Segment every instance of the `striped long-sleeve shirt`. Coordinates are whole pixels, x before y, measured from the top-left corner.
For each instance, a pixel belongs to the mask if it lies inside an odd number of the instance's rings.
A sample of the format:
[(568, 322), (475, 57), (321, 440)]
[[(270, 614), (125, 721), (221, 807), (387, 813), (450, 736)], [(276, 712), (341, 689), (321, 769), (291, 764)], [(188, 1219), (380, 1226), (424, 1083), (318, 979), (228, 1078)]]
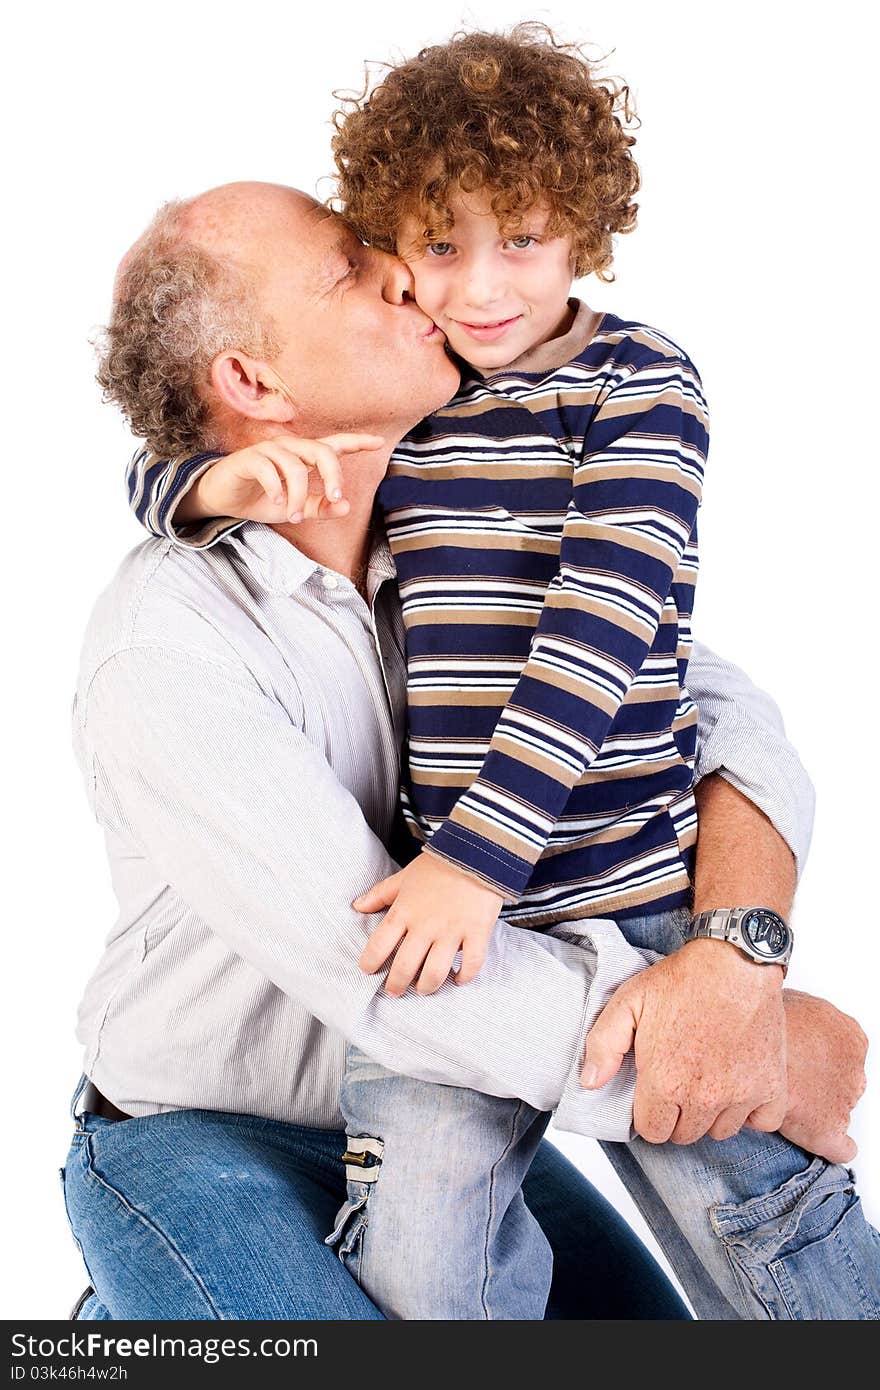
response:
[[(697, 713), (685, 687), (696, 565), (696, 523), (708, 437), (706, 408), (697, 371), (680, 348), (654, 329), (608, 314), (600, 320), (581, 304), (568, 335), (485, 377), (467, 373), (453, 401), (424, 421), (398, 445), (379, 495), (400, 585), (407, 644), (408, 728), (403, 807), (413, 833), (442, 856), (504, 894), (506, 918), (531, 926), (588, 916), (670, 908), (687, 900), (697, 823), (692, 788)], [(139, 463), (129, 489), (139, 517), (161, 534), (172, 527), (174, 504), (204, 460), (162, 465)]]

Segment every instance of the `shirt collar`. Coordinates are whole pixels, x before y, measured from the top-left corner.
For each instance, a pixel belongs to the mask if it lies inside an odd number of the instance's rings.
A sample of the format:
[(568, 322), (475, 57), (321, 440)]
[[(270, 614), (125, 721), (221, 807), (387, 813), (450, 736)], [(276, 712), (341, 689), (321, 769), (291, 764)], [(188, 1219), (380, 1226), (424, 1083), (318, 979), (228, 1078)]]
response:
[[(268, 590), (275, 593), (292, 595), (320, 570), (338, 574), (331, 566), (323, 565), (303, 554), (295, 545), (266, 524), (246, 521), (239, 529), (224, 536), (220, 543), (231, 547), (249, 570), (256, 575)], [(394, 565), (383, 527), (377, 526), (374, 531), (373, 543), (368, 564), (368, 587), (371, 601), (383, 582), (395, 577)], [(343, 575), (338, 576), (343, 583), (351, 583)]]

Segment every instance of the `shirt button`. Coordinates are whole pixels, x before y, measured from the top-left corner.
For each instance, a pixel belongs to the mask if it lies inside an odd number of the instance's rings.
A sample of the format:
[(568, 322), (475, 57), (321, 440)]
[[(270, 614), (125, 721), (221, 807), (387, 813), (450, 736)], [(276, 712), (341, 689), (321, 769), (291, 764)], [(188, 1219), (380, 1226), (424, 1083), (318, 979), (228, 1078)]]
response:
[(339, 585), (339, 581), (337, 577), (329, 572), (323, 572), (321, 581), (324, 588), (331, 591), (337, 589)]

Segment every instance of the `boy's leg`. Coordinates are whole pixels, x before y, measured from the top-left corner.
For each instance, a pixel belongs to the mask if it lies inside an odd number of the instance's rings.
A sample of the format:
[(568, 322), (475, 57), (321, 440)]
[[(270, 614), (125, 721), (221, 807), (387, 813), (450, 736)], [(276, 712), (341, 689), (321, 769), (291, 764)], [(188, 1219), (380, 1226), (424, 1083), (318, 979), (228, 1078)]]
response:
[[(807, 1154), (779, 1135), (745, 1129), (727, 1141), (705, 1138), (692, 1145), (653, 1145), (637, 1138), (629, 1144), (603, 1144), (606, 1153), (669, 1259), (699, 1316), (704, 1319), (880, 1319), (880, 1235), (865, 1221), (851, 1171)], [(633, 946), (667, 953), (681, 945), (688, 913), (682, 911), (619, 922), (620, 930)]]
[(689, 1320), (691, 1315), (669, 1279), (629, 1225), (587, 1179), (551, 1142), (543, 1139), (522, 1188), (527, 1207), (538, 1220), (551, 1247), (553, 1258), (553, 1278), (545, 1317), (549, 1319), (580, 1320)]
[(365, 1164), (348, 1163), (348, 1199), (328, 1240), (337, 1245), (344, 1264), (388, 1318), (414, 1320), (542, 1320), (552, 1277), (552, 1254), (540, 1226), (527, 1207), (520, 1188), (550, 1117), (522, 1103), (408, 1078), (386, 1070), (351, 1047), (340, 1099), (352, 1152), (364, 1149)]

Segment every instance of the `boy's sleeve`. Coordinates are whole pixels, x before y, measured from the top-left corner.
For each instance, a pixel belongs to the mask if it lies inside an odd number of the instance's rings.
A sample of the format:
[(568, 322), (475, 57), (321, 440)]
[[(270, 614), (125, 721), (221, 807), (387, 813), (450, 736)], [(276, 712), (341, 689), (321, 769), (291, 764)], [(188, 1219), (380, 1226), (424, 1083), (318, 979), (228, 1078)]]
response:
[(205, 452), (186, 457), (164, 459), (144, 447), (134, 455), (128, 466), (126, 477), (129, 503), (139, 522), (154, 535), (169, 539), (184, 547), (198, 549), (210, 547), (227, 534), (244, 525), (243, 520), (232, 518), (211, 518), (197, 523), (175, 526), (174, 517), (180, 502), (200, 478), (222, 454), (214, 452)]
[(563, 530), (559, 569), (548, 589), (527, 662), (498, 722), (481, 772), (425, 847), (481, 879), (511, 900), (522, 893), (575, 784), (598, 755), (617, 712), (650, 649), (697, 514), (708, 442), (708, 414), (698, 374), (686, 357), (665, 359), (635, 369), (610, 391), (593, 418), (580, 460), (575, 464), (573, 493)]

